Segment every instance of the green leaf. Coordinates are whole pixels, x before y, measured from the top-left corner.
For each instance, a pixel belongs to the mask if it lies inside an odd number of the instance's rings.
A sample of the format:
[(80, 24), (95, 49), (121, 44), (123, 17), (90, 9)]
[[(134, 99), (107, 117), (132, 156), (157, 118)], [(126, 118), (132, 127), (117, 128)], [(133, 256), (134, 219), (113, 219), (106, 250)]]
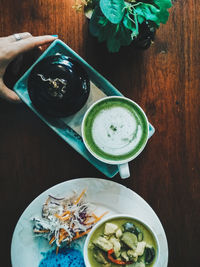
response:
[(116, 25), (111, 24), (108, 20), (108, 23), (106, 27), (101, 27), (101, 29), (100, 29), (98, 38), (99, 42), (105, 41), (109, 39), (111, 37), (115, 35), (116, 27)]
[(167, 22), (169, 15), (169, 13), (167, 9), (169, 9), (172, 5), (171, 0), (154, 0), (155, 5), (160, 9), (160, 11), (158, 15), (158, 18), (161, 23), (165, 24)]
[(166, 23), (169, 17), (169, 13), (167, 9), (171, 7), (172, 7), (172, 3), (171, 0), (153, 0), (153, 4), (158, 8), (159, 8), (160, 11), (157, 16), (158, 17), (158, 21), (164, 24)]
[(110, 52), (114, 53), (119, 51), (121, 45), (119, 40), (118, 40), (112, 36), (113, 37), (110, 37), (107, 41), (107, 47)]
[(130, 17), (128, 13), (124, 16), (123, 22), (124, 26), (128, 29), (133, 30), (131, 29), (135, 27), (135, 23)]
[(125, 5), (124, 0), (100, 0), (100, 7), (102, 11), (105, 16), (111, 23), (116, 24), (120, 23), (120, 22), (122, 19), (123, 18)]
[(144, 17), (140, 15), (137, 16), (137, 17), (139, 24), (141, 24), (145, 21), (145, 17)]
[(138, 31), (137, 19), (134, 20), (130, 18), (130, 17), (129, 13), (126, 13), (125, 17), (124, 15), (123, 23), (126, 28), (130, 30), (131, 30), (132, 34), (131, 32), (131, 36), (135, 36), (134, 37), (138, 35), (139, 32)]
[(153, 21), (158, 24), (159, 27), (158, 15), (160, 11), (159, 9), (152, 5), (144, 3), (140, 3), (139, 5), (135, 6), (135, 12), (138, 16), (143, 17), (147, 20), (149, 20)]
[(97, 37), (99, 34), (100, 28), (99, 23), (99, 19), (100, 21), (101, 15), (100, 8), (97, 6), (96, 6), (93, 12), (92, 16), (90, 20), (89, 26), (89, 30), (92, 35)]
[(165, 24), (168, 20), (169, 16), (169, 12), (166, 10), (162, 10), (164, 11), (160, 12), (158, 16), (161, 23)]
[(90, 32), (93, 36), (97, 37), (99, 42), (102, 42), (108, 40), (114, 33), (115, 35), (116, 28), (116, 24), (113, 24), (108, 21), (101, 11), (99, 6), (96, 6), (94, 10), (93, 14), (90, 20), (89, 27)]
[(120, 23), (118, 33), (117, 31), (116, 38), (120, 40), (121, 45), (125, 46), (130, 45), (130, 44), (132, 41), (131, 35), (131, 31), (126, 28), (123, 23)]
[(145, 20), (154, 28), (159, 27), (160, 23), (166, 23), (169, 15), (168, 10), (171, 6), (171, 0), (140, 0), (143, 2), (124, 2), (124, 0), (95, 0), (96, 3), (89, 25), (90, 32), (92, 35), (97, 37), (99, 42), (106, 41), (109, 52), (118, 52), (122, 45), (129, 45), (132, 41), (139, 33), (138, 28), (138, 24), (142, 24)]
[(98, 25), (99, 24), (103, 26), (106, 26), (108, 22), (108, 20), (103, 16), (99, 17)]
[(121, 23), (117, 25), (115, 33), (112, 35), (110, 35), (107, 41), (107, 46), (109, 51), (112, 52), (118, 52), (121, 46), (125, 46), (130, 45), (130, 44), (132, 41), (131, 35), (131, 31), (126, 28), (122, 22)]
[(154, 3), (161, 9), (170, 9), (168, 8), (172, 7), (172, 5), (171, 0), (153, 0)]

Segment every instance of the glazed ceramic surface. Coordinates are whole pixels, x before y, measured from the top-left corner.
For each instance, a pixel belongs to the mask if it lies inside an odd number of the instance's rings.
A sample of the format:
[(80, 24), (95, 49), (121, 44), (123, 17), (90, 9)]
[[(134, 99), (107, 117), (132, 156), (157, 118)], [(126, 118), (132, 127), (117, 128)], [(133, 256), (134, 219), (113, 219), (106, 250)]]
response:
[[(102, 214), (102, 212), (108, 211), (108, 216), (116, 214), (128, 214), (135, 216), (143, 221), (148, 225), (149, 225), (156, 235), (159, 243), (160, 251), (160, 261), (158, 266), (167, 267), (168, 259), (168, 246), (166, 236), (162, 225), (156, 214), (146, 201), (133, 191), (117, 183), (103, 179), (91, 178), (80, 178), (78, 179), (70, 180), (54, 186), (41, 194), (29, 205), (21, 216), (14, 231), (11, 247), (11, 258), (13, 267), (20, 267), (25, 266), (34, 267), (38, 267), (42, 257), (42, 253), (49, 251), (50, 247), (47, 240), (34, 236), (32, 227), (31, 218), (36, 215), (40, 215), (41, 213), (42, 206), (49, 194), (58, 197), (62, 197), (66, 196), (74, 191), (79, 192), (86, 188), (87, 189), (86, 194), (88, 201), (96, 206), (95, 214)], [(83, 252), (85, 237), (77, 242), (73, 242), (73, 247)]]
[[(122, 96), (122, 94), (107, 80), (93, 68), (76, 53), (68, 46), (60, 40), (57, 40), (52, 43), (38, 59), (17, 82), (14, 87), (15, 91), (26, 105), (38, 116), (54, 131), (66, 142), (71, 146), (86, 159), (92, 164), (100, 171), (108, 177), (114, 177), (118, 172), (117, 166), (101, 162), (88, 152), (83, 142), (81, 135), (81, 125), (84, 115), (87, 110), (94, 102), (103, 97), (110, 96)], [(37, 63), (46, 57), (57, 54), (58, 53), (70, 57), (74, 59), (79, 63), (80, 63), (87, 73), (91, 82), (90, 88), (91, 87), (89, 96), (88, 100), (81, 110), (76, 114), (66, 118), (50, 118), (41, 113), (33, 106), (30, 98), (28, 93), (27, 86), (29, 76), (32, 70)], [(153, 135), (155, 130), (153, 126), (149, 123), (149, 138)]]

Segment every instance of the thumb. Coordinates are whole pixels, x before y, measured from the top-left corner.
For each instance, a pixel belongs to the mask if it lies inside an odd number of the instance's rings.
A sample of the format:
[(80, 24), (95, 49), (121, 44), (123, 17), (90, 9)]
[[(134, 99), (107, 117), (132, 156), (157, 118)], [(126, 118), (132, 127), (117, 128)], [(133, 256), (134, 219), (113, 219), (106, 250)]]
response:
[(19, 97), (18, 97), (16, 93), (7, 87), (6, 86), (3, 82), (4, 81), (0, 80), (0, 97), (1, 97), (7, 100), (8, 101), (15, 103), (20, 103), (21, 101)]

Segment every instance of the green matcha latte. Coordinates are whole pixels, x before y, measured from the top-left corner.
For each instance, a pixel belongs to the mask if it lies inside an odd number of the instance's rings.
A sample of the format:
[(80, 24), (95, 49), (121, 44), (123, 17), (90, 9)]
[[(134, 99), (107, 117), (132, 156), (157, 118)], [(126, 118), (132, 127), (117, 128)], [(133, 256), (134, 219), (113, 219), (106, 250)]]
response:
[(85, 144), (89, 150), (93, 155), (101, 160), (111, 162), (131, 160), (139, 154), (146, 144), (148, 137), (148, 121), (142, 109), (134, 102), (124, 97), (107, 97), (94, 104), (88, 111), (83, 122), (82, 132)]

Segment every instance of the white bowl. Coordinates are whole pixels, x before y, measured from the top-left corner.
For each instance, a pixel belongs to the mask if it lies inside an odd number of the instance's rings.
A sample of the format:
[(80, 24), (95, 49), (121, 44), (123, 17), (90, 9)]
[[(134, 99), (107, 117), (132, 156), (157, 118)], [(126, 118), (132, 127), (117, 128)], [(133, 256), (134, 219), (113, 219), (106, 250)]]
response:
[(143, 221), (135, 216), (132, 216), (128, 214), (119, 214), (121, 215), (116, 215), (108, 216), (104, 219), (100, 220), (92, 229), (89, 233), (86, 239), (84, 246), (84, 259), (86, 267), (95, 267), (90, 264), (88, 256), (88, 247), (91, 237), (96, 230), (98, 228), (104, 223), (113, 219), (125, 218), (130, 219), (137, 221), (141, 224), (143, 224), (146, 229), (151, 233), (155, 240), (157, 248), (156, 249), (156, 258), (153, 267), (161, 267), (157, 264), (159, 263), (160, 251), (160, 246), (158, 238), (156, 234), (149, 225), (148, 225)]

